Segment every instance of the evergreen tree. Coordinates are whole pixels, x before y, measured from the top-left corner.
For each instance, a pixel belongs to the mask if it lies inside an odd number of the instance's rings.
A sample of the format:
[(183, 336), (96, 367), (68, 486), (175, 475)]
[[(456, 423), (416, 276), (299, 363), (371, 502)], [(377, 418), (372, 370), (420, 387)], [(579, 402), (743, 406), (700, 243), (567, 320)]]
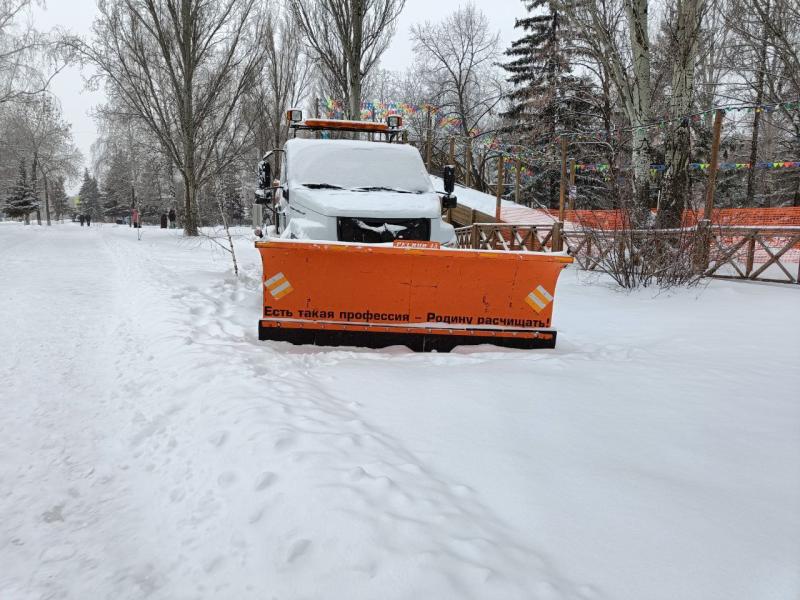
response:
[(19, 171), (19, 175), (17, 180), (6, 200), (5, 212), (9, 217), (16, 218), (24, 218), (26, 224), (29, 223), (29, 216), (36, 208), (35, 202), (27, 175), (26, 162), (24, 158), (20, 160)]
[(88, 169), (85, 169), (82, 185), (79, 191), (80, 203), (80, 211), (86, 215), (91, 215), (92, 219), (98, 220), (102, 214), (100, 202), (101, 200), (97, 180), (89, 175)]
[(523, 0), (530, 16), (516, 21), (515, 27), (523, 30), (524, 35), (512, 43), (506, 54), (511, 60), (502, 66), (509, 74), (508, 80), (514, 87), (507, 97), (509, 108), (502, 116), (508, 121), (507, 129), (518, 134), (523, 145), (539, 150), (535, 159), (537, 166), (530, 190), (537, 201), (552, 206), (557, 205), (560, 182), (560, 164), (559, 150), (553, 142), (559, 132), (586, 129), (591, 126), (590, 117), (595, 90), (588, 78), (572, 75), (570, 62), (572, 51), (567, 41), (575, 36), (568, 26), (562, 3), (554, 0)]
[(124, 216), (129, 210), (131, 194), (131, 184), (130, 167), (126, 155), (121, 152), (114, 152), (104, 184), (105, 198), (103, 204), (104, 215), (112, 219)]
[(241, 182), (236, 172), (232, 169), (226, 169), (222, 175), (223, 210), (226, 214), (230, 224), (241, 223), (244, 217), (244, 204), (242, 199), (240, 186)]
[(65, 189), (65, 181), (64, 177), (58, 177), (53, 184), (50, 194), (52, 204), (56, 220), (62, 220), (64, 216), (68, 211), (67, 196)]

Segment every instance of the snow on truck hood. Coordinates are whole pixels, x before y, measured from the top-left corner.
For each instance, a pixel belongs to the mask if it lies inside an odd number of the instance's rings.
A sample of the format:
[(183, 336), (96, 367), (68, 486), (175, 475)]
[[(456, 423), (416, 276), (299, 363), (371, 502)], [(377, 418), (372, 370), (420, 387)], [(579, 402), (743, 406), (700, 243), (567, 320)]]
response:
[(356, 192), (349, 190), (310, 189), (299, 186), (292, 188), (290, 198), (293, 205), (299, 205), (322, 215), (348, 217), (348, 216), (398, 218), (410, 217), (437, 218), (440, 214), (440, 199), (436, 194), (430, 193), (415, 194), (380, 191)]
[[(382, 187), (418, 193), (433, 193), (434, 190), (419, 153), (414, 147), (402, 144), (346, 140), (291, 139), (285, 144), (289, 188), (293, 189), (306, 184), (327, 184), (348, 190), (369, 187)], [(413, 194), (402, 194), (403, 198), (412, 201)]]

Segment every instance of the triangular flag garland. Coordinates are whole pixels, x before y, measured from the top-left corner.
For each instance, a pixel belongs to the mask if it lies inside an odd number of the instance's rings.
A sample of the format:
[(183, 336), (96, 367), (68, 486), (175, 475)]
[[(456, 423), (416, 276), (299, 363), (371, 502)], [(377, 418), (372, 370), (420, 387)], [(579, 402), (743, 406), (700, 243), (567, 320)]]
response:
[[(575, 142), (585, 141), (608, 142), (617, 139), (621, 133), (665, 126), (670, 123), (679, 122), (684, 125), (690, 122), (700, 122), (704, 116), (712, 116), (718, 109), (728, 113), (736, 112), (753, 113), (770, 113), (778, 110), (793, 111), (800, 110), (800, 99), (770, 104), (751, 105), (741, 104), (722, 106), (677, 118), (667, 117), (639, 127), (618, 128), (611, 131), (563, 132), (556, 135), (531, 142), (534, 147), (504, 143), (496, 132), (473, 128), (467, 137), (463, 135), (463, 123), (461, 119), (451, 115), (442, 114), (434, 105), (372, 100), (361, 103), (361, 120), (384, 121), (389, 114), (399, 114), (407, 119), (416, 115), (431, 115), (433, 126), (438, 129), (452, 132), (450, 136), (462, 141), (469, 139), (474, 150), (490, 150), (504, 157), (513, 168), (515, 161), (525, 162), (519, 167), (523, 175), (534, 175), (530, 164), (539, 161), (547, 162), (536, 167), (552, 166), (552, 151), (565, 136)], [(346, 113), (343, 102), (329, 98), (318, 100), (318, 109), (321, 115), (327, 118), (345, 118)], [(760, 161), (755, 164), (755, 169), (776, 169), (800, 167), (800, 161)], [(604, 173), (610, 171), (608, 163), (578, 163), (574, 166), (578, 172), (593, 172)], [(747, 170), (751, 168), (750, 163), (734, 163), (724, 162), (717, 167), (722, 171)], [(689, 170), (707, 171), (710, 164), (695, 162), (688, 165)], [(667, 165), (662, 164), (650, 164), (650, 172), (654, 174), (666, 172)]]
[[(769, 104), (734, 104), (716, 107), (699, 112), (675, 117), (664, 115), (643, 125), (621, 128), (616, 128), (612, 131), (600, 130), (581, 132), (562, 132), (542, 143), (557, 143), (563, 137), (588, 141), (611, 141), (624, 132), (640, 131), (655, 128), (664, 128), (671, 123), (686, 125), (691, 122), (698, 123), (705, 117), (710, 117), (718, 110), (728, 113), (770, 113), (781, 110), (786, 111), (800, 111), (800, 99)], [(426, 115), (430, 112), (434, 127), (452, 131), (454, 136), (463, 136), (463, 125), (461, 119), (454, 116), (441, 114), (438, 108), (429, 104), (418, 104), (392, 101), (388, 102), (375, 100), (361, 102), (361, 120), (384, 121), (389, 114), (398, 114), (407, 118), (422, 113)], [(318, 101), (318, 107), (320, 114), (328, 118), (345, 118), (344, 104), (339, 100), (326, 98)], [(491, 134), (473, 127), (469, 132), (469, 138)], [(491, 146), (496, 137), (485, 142)]]
[[(792, 168), (800, 167), (800, 161), (764, 161), (755, 163), (755, 169), (769, 169)], [(595, 171), (601, 172), (609, 169), (608, 163), (576, 163), (576, 171), (592, 172)], [(751, 168), (750, 163), (726, 163), (718, 163), (718, 169), (723, 171), (738, 170), (747, 170)], [(710, 164), (696, 162), (688, 164), (688, 169), (705, 171), (709, 168)], [(650, 164), (650, 171), (661, 172), (666, 171), (667, 166), (663, 164)]]

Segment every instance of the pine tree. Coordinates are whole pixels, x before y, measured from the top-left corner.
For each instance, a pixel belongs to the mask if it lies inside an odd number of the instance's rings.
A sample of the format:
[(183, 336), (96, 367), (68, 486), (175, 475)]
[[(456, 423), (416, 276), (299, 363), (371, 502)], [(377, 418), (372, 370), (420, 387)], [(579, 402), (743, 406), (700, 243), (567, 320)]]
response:
[(97, 220), (102, 214), (100, 203), (100, 195), (97, 180), (89, 175), (88, 169), (85, 169), (82, 185), (79, 191), (80, 203), (80, 211), (86, 215), (91, 215), (92, 219)]
[(127, 158), (122, 152), (116, 152), (112, 155), (110, 167), (105, 179), (104, 186), (105, 198), (103, 204), (103, 211), (105, 216), (113, 219), (126, 215), (129, 209), (131, 193), (131, 183), (130, 170)]
[[(517, 133), (522, 144), (540, 150), (541, 154), (537, 161), (543, 163), (536, 170), (531, 190), (536, 200), (552, 206), (557, 203), (560, 177), (559, 153), (552, 143), (558, 133), (589, 128), (591, 105), (595, 91), (589, 79), (572, 75), (570, 63), (572, 52), (567, 41), (573, 37), (562, 9), (563, 3), (552, 0), (523, 0), (530, 16), (516, 21), (515, 27), (523, 30), (525, 35), (512, 43), (506, 54), (512, 59), (503, 65), (514, 88), (508, 95), (509, 109), (501, 115), (508, 121), (508, 129)], [(547, 12), (540, 12), (543, 7)]]
[(223, 209), (231, 223), (236, 223), (241, 222), (244, 216), (244, 207), (240, 190), (240, 181), (236, 173), (233, 169), (226, 169), (222, 175)]
[(27, 225), (29, 222), (29, 215), (37, 208), (27, 175), (26, 162), (24, 158), (20, 162), (18, 178), (6, 200), (5, 212), (9, 217), (16, 218), (23, 217)]
[(51, 192), (50, 192), (52, 204), (56, 220), (62, 220), (64, 216), (68, 211), (67, 200), (67, 195), (65, 189), (65, 181), (64, 177), (58, 177), (54, 183)]

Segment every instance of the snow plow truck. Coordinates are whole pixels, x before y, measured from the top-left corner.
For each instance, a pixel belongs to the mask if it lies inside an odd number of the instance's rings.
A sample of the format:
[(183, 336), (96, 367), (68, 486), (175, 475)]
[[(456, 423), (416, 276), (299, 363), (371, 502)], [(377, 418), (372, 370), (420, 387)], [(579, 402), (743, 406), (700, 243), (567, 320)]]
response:
[[(457, 345), (491, 344), (516, 348), (554, 348), (557, 334), (551, 323), (556, 284), (560, 272), (573, 258), (559, 253), (458, 249), (453, 226), (444, 220), (443, 212), (456, 206), (453, 165), (444, 167), (444, 191), (437, 191), (417, 149), (402, 142), (402, 118), (391, 114), (385, 123), (303, 118), (302, 111), (293, 108), (286, 113), (293, 134), (282, 149), (268, 152), (258, 166), (256, 203), (264, 206), (267, 217), (255, 243), (263, 263), (263, 310), (259, 324), (259, 339), (330, 346), (365, 346), (373, 349), (401, 344), (418, 351), (449, 351)], [(280, 165), (280, 178), (272, 180), (272, 161)]]

